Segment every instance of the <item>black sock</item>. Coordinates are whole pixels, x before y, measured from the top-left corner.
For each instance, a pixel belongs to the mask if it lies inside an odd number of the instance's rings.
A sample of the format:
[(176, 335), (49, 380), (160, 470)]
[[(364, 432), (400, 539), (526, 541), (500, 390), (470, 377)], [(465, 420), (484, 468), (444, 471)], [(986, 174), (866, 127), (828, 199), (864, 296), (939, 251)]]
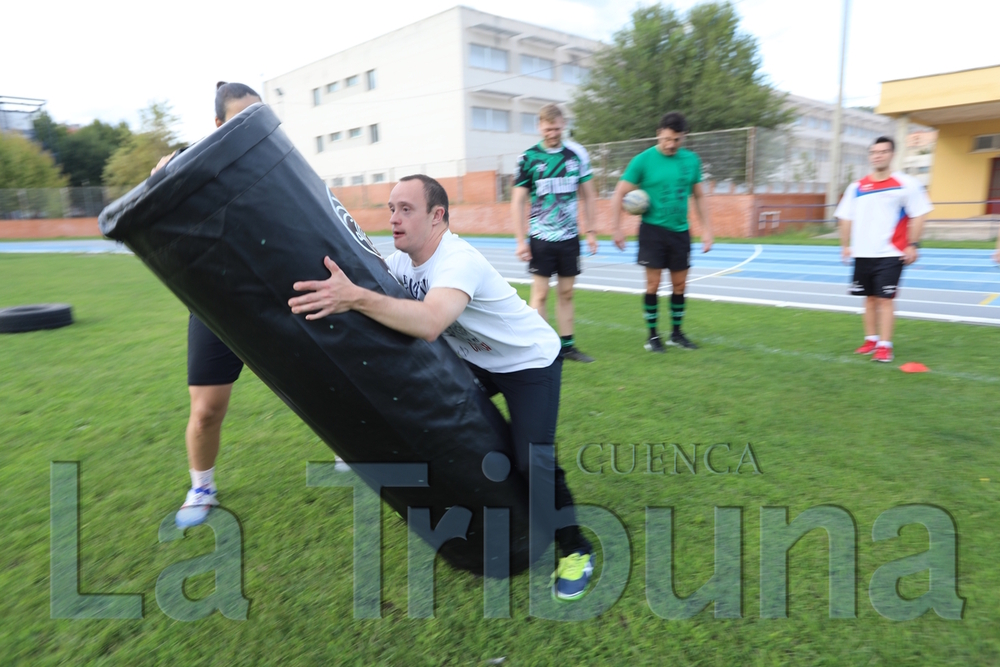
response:
[(673, 333), (681, 333), (681, 324), (683, 319), (685, 307), (685, 298), (684, 294), (671, 294), (671, 315), (672, 319)]
[(560, 336), (562, 348), (568, 348), (573, 346), (575, 341), (574, 340), (574, 334), (569, 334), (571, 335)]
[(649, 337), (652, 338), (657, 336), (656, 328), (658, 319), (658, 298), (657, 294), (647, 294), (644, 295), (644, 318), (649, 331)]

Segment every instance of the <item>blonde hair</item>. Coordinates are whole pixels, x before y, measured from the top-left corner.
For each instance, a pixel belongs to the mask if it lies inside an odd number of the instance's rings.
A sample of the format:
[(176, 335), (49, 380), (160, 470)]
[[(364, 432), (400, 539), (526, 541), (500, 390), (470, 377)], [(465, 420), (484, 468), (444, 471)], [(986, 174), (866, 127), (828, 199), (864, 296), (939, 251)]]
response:
[(540, 109), (538, 114), (540, 122), (553, 122), (560, 119), (564, 119), (564, 115), (560, 108), (555, 104), (547, 104)]

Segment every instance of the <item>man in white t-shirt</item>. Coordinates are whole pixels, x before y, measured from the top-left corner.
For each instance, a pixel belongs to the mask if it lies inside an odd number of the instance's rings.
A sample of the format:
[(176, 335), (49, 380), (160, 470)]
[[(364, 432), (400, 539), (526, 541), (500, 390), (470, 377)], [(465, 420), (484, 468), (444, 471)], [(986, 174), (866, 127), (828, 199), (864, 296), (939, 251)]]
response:
[(840, 220), (842, 258), (845, 262), (852, 257), (856, 260), (850, 294), (866, 296), (864, 317), (865, 343), (854, 351), (859, 354), (873, 354), (873, 361), (890, 362), (894, 359), (892, 339), (894, 320), (893, 299), (897, 293), (903, 266), (913, 263), (918, 257), (919, 242), (926, 217), (932, 208), (921, 184), (905, 174), (889, 171), (894, 152), (894, 140), (883, 136), (876, 139), (868, 151), (872, 172), (848, 187), (834, 215)]
[[(516, 467), (528, 477), (530, 444), (554, 445), (558, 411), (562, 361), (559, 336), (516, 292), (475, 248), (449, 231), (448, 197), (443, 187), (431, 177), (416, 175), (402, 178), (392, 191), (388, 202), (394, 244), (398, 251), (387, 259), (388, 268), (414, 299), (390, 297), (355, 285), (328, 256), (324, 261), (332, 276), (328, 280), (296, 282), (292, 288), (305, 294), (288, 300), (293, 313), (306, 313), (310, 321), (353, 309), (401, 333), (434, 342), (442, 334), (456, 354), (466, 361), (488, 395), (502, 393), (509, 409)], [(592, 572), (591, 547), (576, 525), (557, 530), (556, 538), (562, 553), (552, 591), (559, 599), (576, 599), (584, 594)], [(556, 509), (574, 505), (563, 472), (554, 459), (540, 463), (555, 472)]]

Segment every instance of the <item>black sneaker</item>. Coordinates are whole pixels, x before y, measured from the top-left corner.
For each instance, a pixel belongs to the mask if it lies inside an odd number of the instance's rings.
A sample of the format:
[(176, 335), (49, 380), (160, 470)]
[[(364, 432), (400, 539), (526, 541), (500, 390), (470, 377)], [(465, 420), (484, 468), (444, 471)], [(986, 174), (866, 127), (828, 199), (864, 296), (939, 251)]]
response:
[(584, 363), (591, 363), (595, 361), (592, 357), (579, 351), (575, 346), (570, 346), (560, 349), (560, 357), (564, 359)]
[(674, 332), (671, 336), (667, 343), (668, 345), (680, 347), (686, 349), (698, 349), (698, 346), (690, 341), (682, 332)]
[(654, 337), (650, 337), (644, 345), (644, 348), (648, 351), (662, 354), (666, 352), (658, 336)]

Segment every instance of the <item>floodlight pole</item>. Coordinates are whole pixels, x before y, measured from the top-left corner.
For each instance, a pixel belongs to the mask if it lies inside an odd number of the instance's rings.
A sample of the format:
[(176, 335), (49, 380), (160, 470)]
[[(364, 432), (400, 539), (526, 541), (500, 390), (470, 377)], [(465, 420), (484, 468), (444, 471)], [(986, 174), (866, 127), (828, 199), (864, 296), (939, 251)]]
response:
[(849, 12), (850, 0), (843, 0), (842, 38), (840, 56), (839, 85), (837, 103), (834, 114), (831, 143), (831, 172), (828, 183), (826, 198), (827, 209), (832, 220), (833, 217), (833, 207), (838, 203), (840, 191), (841, 153), (841, 128), (846, 51), (849, 21)]

